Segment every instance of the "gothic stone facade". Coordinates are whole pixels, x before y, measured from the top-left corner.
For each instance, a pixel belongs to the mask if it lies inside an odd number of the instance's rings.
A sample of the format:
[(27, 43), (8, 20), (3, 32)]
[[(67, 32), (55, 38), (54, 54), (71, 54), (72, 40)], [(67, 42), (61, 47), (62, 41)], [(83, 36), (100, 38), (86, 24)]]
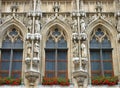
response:
[(98, 75), (107, 76), (107, 75), (112, 76), (118, 76), (119, 78), (120, 72), (120, 29), (120, 0), (0, 0), (0, 64), (1, 62), (0, 69), (0, 76), (7, 77), (5, 76), (21, 77), (23, 82), (26, 87), (30, 88), (30, 86), (38, 87), (42, 82), (43, 77), (61, 77), (68, 78), (73, 85), (74, 83), (74, 88), (78, 88), (81, 87), (86, 88), (89, 83), (92, 76)]

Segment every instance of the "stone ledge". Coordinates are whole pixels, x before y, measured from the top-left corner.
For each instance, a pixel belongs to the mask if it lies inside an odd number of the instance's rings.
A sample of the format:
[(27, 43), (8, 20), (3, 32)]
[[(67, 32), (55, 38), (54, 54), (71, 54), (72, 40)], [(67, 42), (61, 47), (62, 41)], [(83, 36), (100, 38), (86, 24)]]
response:
[(120, 88), (120, 86), (119, 85), (111, 86), (104, 86), (106, 85), (100, 86), (93, 86), (91, 85), (90, 87), (90, 85), (86, 88)]
[[(54, 86), (56, 85), (50, 86), (46, 86), (40, 85), (36, 88), (74, 88), (74, 86), (69, 85), (71, 86)], [(120, 88), (120, 86), (119, 85), (111, 86), (103, 86), (105, 85), (101, 86), (91, 86), (89, 84), (87, 88)], [(22, 85), (16, 86), (11, 86), (4, 85), (0, 86), (0, 88), (26, 88), (26, 87)]]

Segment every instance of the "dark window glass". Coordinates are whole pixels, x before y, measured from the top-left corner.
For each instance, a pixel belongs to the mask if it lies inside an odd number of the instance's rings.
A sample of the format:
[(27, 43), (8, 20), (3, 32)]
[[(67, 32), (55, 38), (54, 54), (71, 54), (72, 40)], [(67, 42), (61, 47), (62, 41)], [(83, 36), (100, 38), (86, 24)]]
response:
[(57, 29), (54, 29), (56, 30), (50, 32), (48, 36), (51, 36), (49, 37), (48, 38), (48, 39), (46, 43), (45, 56), (46, 59), (45, 60), (46, 64), (45, 62), (46, 65), (44, 66), (46, 67), (45, 71), (46, 75), (44, 76), (49, 77), (67, 77), (66, 73), (67, 75), (67, 43), (65, 39), (62, 35), (64, 34), (62, 33)]
[(51, 61), (46, 61), (46, 70), (53, 70), (54, 72), (55, 68), (55, 64), (54, 61), (49, 62)]
[[(11, 30), (9, 33), (9, 31), (5, 34), (7, 35), (3, 41), (2, 44), (1, 54), (1, 58), (0, 63), (1, 63), (0, 68), (0, 76), (3, 77), (7, 77), (20, 78), (21, 76), (22, 62), (23, 52), (22, 48), (23, 50), (23, 43), (22, 38), (19, 37), (20, 32), (19, 34), (18, 31), (15, 29)], [(9, 34), (9, 38), (8, 36)]]
[(2, 47), (5, 48), (11, 48), (12, 47), (12, 43), (10, 39), (10, 38), (7, 37), (4, 41), (3, 39)]
[(92, 62), (91, 65), (91, 70), (100, 70), (101, 69), (100, 62)]
[(55, 42), (51, 36), (48, 41), (47, 39), (46, 46), (46, 48), (55, 48)]
[(98, 43), (98, 39), (97, 41), (95, 37), (93, 37), (93, 38), (90, 42), (90, 47), (93, 48), (99, 48), (100, 46), (99, 41)]
[(108, 34), (103, 32), (102, 31), (100, 28), (94, 33), (92, 40), (90, 42), (90, 51), (91, 67), (91, 75), (94, 76), (111, 76), (113, 75), (112, 60), (112, 52), (110, 40), (108, 38), (105, 34)]

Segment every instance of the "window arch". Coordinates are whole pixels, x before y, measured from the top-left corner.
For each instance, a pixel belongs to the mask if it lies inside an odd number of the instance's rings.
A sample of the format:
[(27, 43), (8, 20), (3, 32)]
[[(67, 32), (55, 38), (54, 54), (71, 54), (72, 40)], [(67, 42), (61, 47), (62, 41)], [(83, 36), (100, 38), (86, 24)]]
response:
[(67, 47), (67, 43), (64, 32), (56, 28), (56, 29), (53, 30), (48, 33), (47, 41), (46, 41), (45, 56), (45, 76), (49, 78), (54, 77), (62, 77), (67, 78), (67, 72), (68, 74), (67, 67), (67, 49), (68, 51)]
[(90, 46), (90, 53), (91, 69), (91, 75), (94, 76), (113, 76), (113, 72), (112, 61), (112, 52), (111, 43), (109, 39), (109, 37), (106, 31), (101, 29), (102, 28), (99, 28), (93, 32), (91, 36), (93, 37), (91, 37)]
[(0, 76), (3, 77), (7, 77), (20, 78), (21, 76), (22, 61), (23, 51), (23, 42), (22, 37), (20, 32), (14, 28), (12, 30), (8, 30), (6, 33), (4, 38), (2, 42), (1, 54), (0, 65)]

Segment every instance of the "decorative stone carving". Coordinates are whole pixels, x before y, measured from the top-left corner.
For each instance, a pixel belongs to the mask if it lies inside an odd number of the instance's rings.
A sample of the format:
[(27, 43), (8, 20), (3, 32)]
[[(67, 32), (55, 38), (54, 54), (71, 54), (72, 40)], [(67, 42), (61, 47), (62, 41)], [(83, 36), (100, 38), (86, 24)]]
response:
[(26, 39), (28, 40), (31, 39), (32, 34), (31, 33), (27, 33)]
[(119, 43), (120, 41), (120, 32), (117, 36), (117, 39)]
[(30, 64), (31, 60), (28, 56), (26, 59), (25, 57), (25, 62), (28, 66)]
[(117, 29), (117, 30), (120, 34), (120, 17), (118, 17)]
[(37, 71), (39, 71), (39, 63), (40, 59), (38, 57), (34, 57), (33, 60), (33, 69)]
[(81, 18), (80, 23), (81, 33), (85, 32), (86, 26), (85, 21), (82, 19)]
[(38, 57), (34, 57), (33, 60), (33, 64), (37, 64), (36, 65), (39, 63), (40, 59)]
[(102, 5), (98, 0), (96, 8), (96, 12), (101, 12), (102, 10)]
[(82, 61), (82, 69), (86, 72), (87, 72), (88, 60), (87, 58), (85, 59), (80, 60)]
[(83, 58), (87, 58), (87, 51), (86, 46), (83, 42), (81, 45), (81, 57)]
[(28, 24), (27, 29), (28, 27), (28, 32), (31, 33), (32, 31), (32, 20), (29, 16)]
[(38, 57), (39, 55), (38, 56), (39, 52), (39, 42), (37, 40), (34, 45), (34, 57)]
[(53, 7), (55, 14), (55, 16), (58, 16), (58, 14), (60, 7), (58, 4), (58, 2), (55, 2), (55, 5)]
[(78, 41), (79, 37), (78, 39), (78, 33), (74, 32), (76, 33), (72, 33), (72, 36), (73, 42), (76, 41)]
[(28, 79), (29, 83), (30, 86), (34, 86), (35, 82), (39, 77), (40, 73), (31, 69), (32, 70), (30, 70), (26, 72), (25, 73), (25, 77)]
[(74, 19), (72, 23), (72, 28), (73, 32), (72, 30), (73, 34), (75, 32), (77, 32), (77, 26), (78, 24), (76, 19)]
[(88, 75), (88, 73), (84, 71), (79, 70), (74, 72), (73, 73), (73, 77), (76, 79), (78, 86), (83, 86), (84, 85), (84, 81), (87, 79)]
[(36, 40), (41, 40), (41, 34), (39, 33), (35, 33), (34, 37), (35, 37)]
[(35, 22), (35, 33), (40, 33), (41, 25), (41, 24), (38, 18), (37, 18)]
[(79, 46), (78, 48), (78, 43), (75, 41), (74, 40), (73, 47), (73, 57), (76, 57), (74, 58), (78, 57), (79, 53), (78, 55)]
[(28, 41), (27, 46), (27, 57), (31, 57), (31, 53), (32, 43), (31, 45), (30, 41)]
[(82, 41), (86, 41), (87, 37), (87, 34), (85, 33), (80, 33), (80, 40)]
[(73, 57), (73, 62), (74, 64), (78, 64), (80, 62), (79, 57)]
[(36, 9), (37, 11), (41, 11), (40, 6), (41, 6), (40, 1), (41, 0), (37, 0), (36, 3)]
[(89, 20), (89, 24), (90, 23), (97, 19), (97, 15), (95, 14), (92, 16), (90, 16)]

